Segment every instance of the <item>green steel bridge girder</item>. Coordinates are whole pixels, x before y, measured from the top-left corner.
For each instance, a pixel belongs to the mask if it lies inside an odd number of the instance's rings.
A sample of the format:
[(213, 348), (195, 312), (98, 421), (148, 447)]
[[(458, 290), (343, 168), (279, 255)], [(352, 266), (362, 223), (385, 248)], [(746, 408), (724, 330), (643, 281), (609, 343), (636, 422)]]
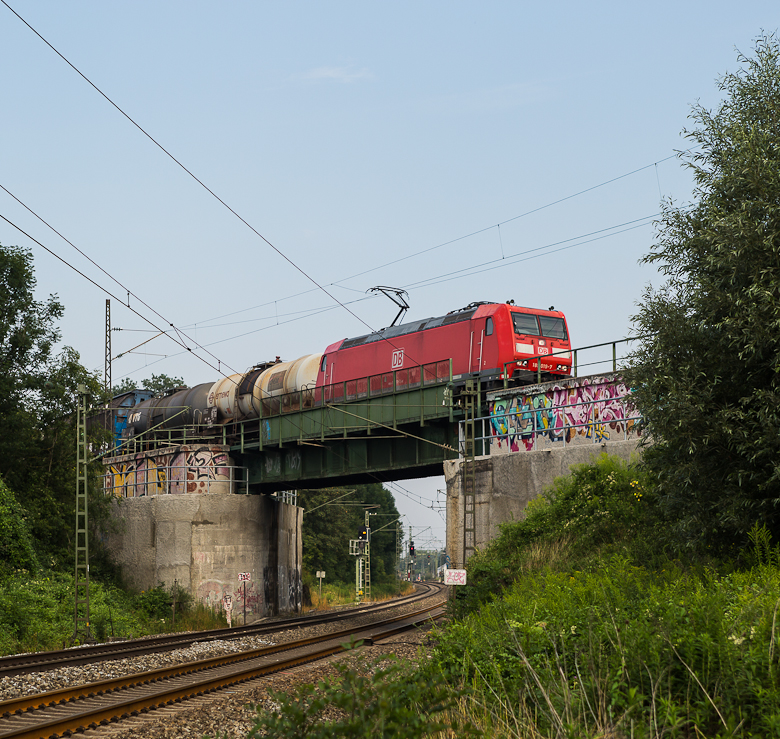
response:
[(437, 383), (415, 389), (362, 398), (256, 419), (239, 424), (237, 443), (231, 447), (231, 453), (239, 464), (246, 467), (250, 489), (259, 492), (408, 478), (440, 474), (443, 460), (457, 458), (457, 423), (462, 417), (461, 409), (452, 407), (451, 393), (446, 383)]

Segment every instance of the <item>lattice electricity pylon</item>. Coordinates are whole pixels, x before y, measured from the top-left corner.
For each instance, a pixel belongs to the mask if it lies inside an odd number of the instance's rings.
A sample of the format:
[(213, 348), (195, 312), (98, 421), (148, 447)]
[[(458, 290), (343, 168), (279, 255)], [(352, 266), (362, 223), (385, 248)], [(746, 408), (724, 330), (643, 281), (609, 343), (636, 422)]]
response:
[(463, 474), (463, 535), (462, 566), (465, 567), (469, 558), (476, 550), (476, 514), (475, 447), (475, 428), (476, 424), (478, 391), (477, 382), (468, 379), (461, 395), (464, 404), (465, 418), (464, 422)]
[[(110, 397), (112, 386), (112, 369), (111, 346), (111, 326), (110, 303), (110, 299), (106, 299), (105, 354), (104, 387), (106, 396), (110, 401)], [(114, 430), (112, 424), (111, 429), (112, 434)]]
[(75, 540), (75, 597), (74, 620), (74, 640), (91, 641), (90, 624), (89, 580), (88, 519), (87, 479), (88, 471), (88, 454), (86, 424), (87, 402), (87, 387), (81, 383), (77, 388), (78, 398), (77, 414), (76, 481), (76, 517)]

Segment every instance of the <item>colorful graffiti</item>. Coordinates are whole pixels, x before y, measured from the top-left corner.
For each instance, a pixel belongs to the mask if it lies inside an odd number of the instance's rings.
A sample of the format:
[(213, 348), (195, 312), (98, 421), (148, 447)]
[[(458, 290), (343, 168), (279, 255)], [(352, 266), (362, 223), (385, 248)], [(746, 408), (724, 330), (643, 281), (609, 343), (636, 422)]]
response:
[(630, 400), (630, 391), (618, 376), (608, 377), (573, 379), (557, 383), (539, 391), (528, 393), (521, 391), (494, 399), (490, 403), (490, 416), (491, 454), (548, 448), (556, 444), (591, 443), (638, 436), (638, 415)]
[(231, 493), (231, 477), (232, 470), (227, 453), (222, 447), (207, 446), (194, 448), (185, 447), (159, 452), (140, 453), (106, 460), (104, 482), (106, 492), (119, 497), (136, 497), (166, 494), (199, 493)]

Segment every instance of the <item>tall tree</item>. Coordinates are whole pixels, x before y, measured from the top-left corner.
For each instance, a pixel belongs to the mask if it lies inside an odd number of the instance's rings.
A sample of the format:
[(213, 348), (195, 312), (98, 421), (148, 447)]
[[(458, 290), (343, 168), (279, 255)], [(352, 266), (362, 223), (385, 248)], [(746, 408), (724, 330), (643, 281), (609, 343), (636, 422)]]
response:
[(114, 396), (128, 391), (137, 389), (138, 387), (158, 393), (163, 392), (172, 388), (185, 385), (183, 378), (173, 377), (161, 373), (160, 375), (153, 374), (148, 378), (141, 381), (139, 385), (136, 381), (126, 378), (119, 384), (112, 388), (112, 395)]
[[(101, 392), (99, 379), (80, 364), (78, 354), (68, 346), (55, 353), (55, 346), (61, 336), (54, 322), (62, 316), (63, 309), (55, 295), (43, 302), (34, 298), (35, 280), (31, 254), (23, 248), (0, 246), (0, 474), (28, 514), (27, 520), (39, 552), (47, 555), (44, 561), (58, 560), (68, 563), (75, 520), (75, 433), (76, 387), (84, 383), (98, 400)], [(91, 511), (99, 518), (105, 499), (92, 484)]]
[[(325, 570), (329, 580), (349, 583), (354, 581), (354, 557), (349, 555), (349, 540), (358, 538), (359, 529), (364, 523), (365, 509), (377, 515), (370, 516), (371, 529), (377, 530), (397, 519), (399, 515), (392, 494), (378, 483), (347, 487), (299, 491), (298, 504), (304, 508), (303, 529), (303, 564), (304, 574), (312, 577), (317, 570)], [(372, 579), (374, 583), (391, 582), (394, 576), (396, 551), (395, 528), (394, 524), (371, 536), (371, 557)]]
[(739, 69), (719, 79), (722, 101), (712, 112), (697, 104), (689, 115), (696, 125), (685, 133), (695, 146), (682, 157), (695, 176), (695, 202), (687, 207), (664, 206), (657, 242), (644, 262), (657, 265), (668, 282), (659, 290), (647, 289), (635, 318), (639, 333), (649, 335), (637, 353), (629, 379), (654, 444), (645, 453), (646, 464), (657, 474), (659, 495), (674, 530), (684, 543), (722, 547), (741, 542), (755, 522), (768, 524), (776, 536), (780, 536), (780, 50), (776, 36), (759, 37), (753, 56), (738, 55)]

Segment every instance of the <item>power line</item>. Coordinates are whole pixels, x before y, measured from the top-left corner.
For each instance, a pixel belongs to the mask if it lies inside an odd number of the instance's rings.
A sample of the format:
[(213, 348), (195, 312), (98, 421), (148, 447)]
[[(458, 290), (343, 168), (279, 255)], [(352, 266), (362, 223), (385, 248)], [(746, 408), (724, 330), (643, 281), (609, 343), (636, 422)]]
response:
[[(336, 287), (357, 292), (363, 292), (345, 286), (341, 283), (430, 252), (496, 228), (500, 230), (500, 226), (522, 218), (613, 183), (653, 167), (657, 170), (657, 165), (677, 157), (677, 152), (652, 163), (586, 188), (567, 196), (563, 197), (504, 220), (495, 225), (482, 228), (470, 233), (412, 253), (361, 272), (327, 283), (327, 287)], [(206, 319), (201, 323), (206, 323), (212, 320), (216, 320), (270, 305), (270, 304), (300, 297), (315, 290), (309, 289), (295, 294), (264, 303), (210, 319)], [(681, 153), (689, 152), (698, 147), (692, 147)]]
[[(658, 213), (643, 218), (626, 222), (539, 247), (514, 254), (502, 260), (491, 260), (443, 275), (439, 275), (416, 282), (405, 285), (405, 289), (419, 289), (444, 282), (450, 281), (474, 274), (477, 269), (484, 267), (480, 272), (488, 271), (526, 260), (516, 258), (535, 252), (548, 250), (557, 245), (579, 240), (594, 234), (602, 234), (601, 236), (557, 249), (526, 258), (532, 259), (593, 242), (648, 225), (644, 222), (656, 217)], [(334, 310), (337, 306), (328, 306), (277, 324), (263, 327), (205, 344), (208, 347), (234, 340), (274, 328), (278, 325), (283, 325), (305, 319)], [(138, 368), (122, 376), (123, 378), (163, 360), (160, 359)], [(623, 225), (638, 224), (625, 229), (616, 231)], [(359, 302), (372, 298), (367, 296), (350, 302)], [(168, 355), (173, 358), (180, 355), (184, 352)], [(603, 233), (608, 231), (612, 233)]]
[(582, 190), (512, 217), (493, 225), (481, 228), (470, 233), (427, 248), (358, 273), (334, 282), (330, 284), (336, 285), (340, 283), (401, 262), (444, 247), (475, 236), (514, 221), (600, 188), (655, 166), (678, 156), (674, 154), (657, 161)]
[[(492, 270), (565, 250), (597, 241), (651, 224), (651, 219), (661, 214), (656, 214), (638, 219), (597, 231), (521, 252), (511, 255), (505, 259), (494, 259), (452, 272), (405, 285), (404, 289), (417, 289)], [(583, 241), (522, 259), (516, 258), (539, 251), (550, 249), (554, 246), (585, 238), (590, 235), (599, 233), (603, 235)], [(630, 226), (621, 230), (614, 231), (622, 226)], [(602, 233), (606, 231), (611, 231), (611, 233)], [(477, 270), (481, 267), (487, 268)]]
[[(72, 265), (63, 258), (47, 247), (2, 214), (0, 214), (0, 218), (47, 252), (77, 273), (100, 290), (110, 297), (121, 303), (121, 298), (115, 295)], [(171, 337), (176, 343), (199, 359), (212, 369), (219, 370), (213, 366), (210, 362), (194, 352), (181, 341)], [(129, 310), (162, 333), (165, 331), (159, 328), (149, 319), (133, 308), (128, 306)]]
[[(43, 42), (115, 109), (207, 192), (240, 221), (318, 289), (324, 293), (335, 303), (346, 311), (373, 332), (373, 328), (365, 321), (316, 280), (271, 242), (199, 178), (116, 103), (56, 48), (51, 43), (4, 0), (0, 0), (21, 22)], [(505, 224), (548, 208), (642, 171), (658, 164), (672, 158), (677, 155), (670, 156), (598, 184), (507, 219), (496, 224), (418, 252), (338, 281), (342, 282), (367, 273), (445, 246), (470, 237)], [(427, 281), (428, 284), (437, 284), (445, 280), (439, 279), (435, 281)], [(221, 366), (222, 362), (218, 357), (208, 352)], [(178, 329), (171, 323), (173, 330), (179, 333)], [(394, 346), (388, 338), (383, 340)], [(225, 365), (235, 373), (235, 369)], [(78, 250), (84, 256), (89, 259), (84, 253)], [(204, 349), (200, 345), (196, 344), (199, 348)], [(187, 351), (192, 351), (186, 346)], [(335, 286), (335, 282), (329, 284)], [(144, 303), (151, 310), (150, 306)], [(113, 277), (108, 275), (118, 283)]]
[[(139, 316), (141, 315), (129, 307), (129, 296), (131, 296), (166, 323), (173, 330), (178, 332), (177, 328), (163, 316), (79, 248), (13, 193), (0, 183), (0, 188), (20, 205), (74, 249), (111, 280), (127, 292), (128, 298), (126, 306)], [(184, 333), (187, 339), (220, 363), (224, 362)], [(87, 279), (85, 275), (64, 259), (56, 257)], [(175, 341), (189, 351), (191, 351), (183, 341)], [(57, 256), (54, 252), (36, 241), (41, 246), (51, 254)], [(155, 327), (160, 333), (167, 335), (167, 331)], [(119, 302), (125, 304), (121, 298), (113, 296)], [(16, 225), (8, 221), (13, 226), (21, 231)], [(235, 372), (226, 362), (228, 368)], [(90, 280), (95, 285), (99, 287), (97, 283)]]
[(135, 127), (207, 192), (297, 271), (371, 331), (372, 327), (340, 301), (264, 236), (220, 197), (150, 134), (83, 73), (22, 17), (4, 0), (0, 0), (10, 11), (86, 82)]
[[(167, 156), (224, 207), (318, 289), (325, 293), (330, 299), (349, 313), (372, 332), (373, 328), (343, 303), (270, 241), (219, 196), (137, 122), (82, 72), (51, 43), (4, 0), (0, 0), (18, 19), (113, 107)], [(486, 231), (514, 221), (625, 178), (649, 168), (668, 160), (678, 155), (674, 154), (662, 159), (551, 202), (471, 233), (356, 274), (329, 284), (333, 285), (443, 247)], [(77, 250), (94, 264), (96, 263), (78, 249)]]

